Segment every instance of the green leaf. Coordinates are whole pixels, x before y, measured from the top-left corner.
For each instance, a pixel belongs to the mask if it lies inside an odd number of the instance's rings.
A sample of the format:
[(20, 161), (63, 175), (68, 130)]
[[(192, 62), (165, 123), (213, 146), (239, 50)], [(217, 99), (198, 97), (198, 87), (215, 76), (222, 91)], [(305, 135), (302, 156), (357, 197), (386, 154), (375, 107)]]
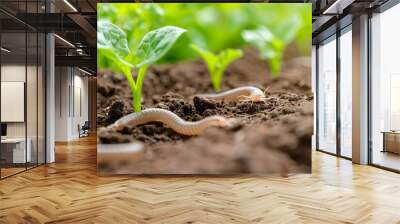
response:
[(294, 40), (298, 32), (302, 25), (301, 18), (295, 14), (288, 18), (282, 21), (282, 22), (274, 31), (275, 36), (277, 37), (284, 42), (288, 44)]
[(126, 75), (131, 75), (131, 70), (134, 66), (131, 64), (122, 59), (117, 55), (116, 55), (114, 51), (108, 48), (98, 48), (98, 58), (106, 58), (111, 63), (108, 63), (108, 68), (112, 70), (112, 71), (124, 73), (122, 74)]
[(206, 63), (210, 74), (211, 81), (215, 90), (219, 92), (221, 84), (223, 74), (227, 67), (235, 60), (241, 57), (242, 57), (243, 53), (242, 50), (238, 49), (229, 49), (229, 48), (222, 51), (217, 55), (209, 51), (203, 49), (195, 45), (191, 45), (192, 49), (194, 49), (203, 59)]
[[(292, 31), (286, 31), (282, 30), (280, 34), (281, 38), (275, 35), (267, 28), (262, 26), (257, 29), (253, 30), (246, 30), (242, 32), (242, 36), (244, 40), (254, 46), (258, 49), (260, 53), (260, 57), (268, 60), (270, 70), (273, 76), (277, 76), (280, 73), (282, 64), (283, 56), (284, 51), (286, 46), (292, 39), (297, 31), (298, 30)], [(291, 23), (287, 23), (290, 25)], [(287, 28), (289, 27), (285, 26)]]
[(223, 50), (217, 57), (216, 69), (217, 71), (216, 72), (217, 74), (215, 78), (215, 83), (216, 89), (220, 90), (222, 79), (223, 74), (227, 67), (234, 61), (241, 57), (242, 57), (243, 53), (242, 50), (238, 49), (228, 49), (230, 48)]
[(172, 26), (167, 26), (151, 31), (145, 34), (138, 47), (136, 51), (136, 55), (139, 61), (138, 68), (143, 66), (152, 64), (158, 60), (163, 56), (164, 56), (177, 40), (186, 30), (178, 27)]
[(136, 51), (136, 56), (139, 62), (136, 67), (141, 67), (145, 65), (149, 65), (152, 64), (165, 55), (172, 46), (178, 39), (186, 30), (178, 27), (172, 26), (164, 26), (164, 27), (151, 31), (145, 34)]
[(131, 75), (131, 70), (134, 66), (123, 59), (125, 57), (130, 53), (129, 49), (127, 45), (127, 41), (125, 33), (121, 29), (115, 25), (107, 21), (99, 21), (98, 23), (97, 40), (98, 58), (107, 58), (111, 62), (109, 68), (116, 72), (121, 72), (125, 75)]
[[(229, 65), (234, 61), (241, 57), (242, 57), (243, 53), (242, 50), (238, 49), (229, 49), (229, 48), (222, 51), (221, 51), (217, 57), (218, 58), (217, 63), (217, 69), (221, 70), (223, 73)], [(222, 77), (222, 74), (221, 75)]]
[(258, 29), (252, 30), (246, 30), (242, 32), (242, 36), (244, 40), (257, 48), (260, 52), (260, 54), (261, 58), (266, 59), (270, 59), (276, 57), (279, 53), (283, 46), (283, 42), (275, 37), (270, 30), (265, 27), (259, 27)]
[(242, 38), (247, 42), (253, 45), (258, 48), (264, 48), (266, 44), (272, 42), (274, 38), (274, 36), (270, 30), (265, 27), (259, 27), (258, 29), (252, 30), (244, 30), (242, 33)]
[(191, 45), (191, 48), (199, 54), (206, 63), (207, 66), (210, 73), (210, 76), (213, 77), (215, 69), (216, 69), (216, 65), (218, 61), (218, 59), (216, 55), (215, 55), (211, 52), (205, 50), (195, 45)]
[(97, 30), (97, 48), (100, 49), (108, 49), (112, 50), (115, 54), (121, 58), (123, 58), (127, 56), (130, 52), (128, 46), (126, 35), (119, 27), (107, 21), (98, 21)]

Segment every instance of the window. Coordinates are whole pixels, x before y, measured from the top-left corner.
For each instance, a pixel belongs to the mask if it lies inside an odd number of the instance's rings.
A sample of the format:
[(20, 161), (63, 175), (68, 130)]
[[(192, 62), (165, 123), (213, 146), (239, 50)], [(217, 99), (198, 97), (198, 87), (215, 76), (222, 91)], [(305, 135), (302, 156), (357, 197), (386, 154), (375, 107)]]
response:
[(370, 101), (371, 105), (370, 117), (371, 121), (371, 131), (372, 148), (371, 159), (373, 164), (393, 169), (400, 170), (400, 105), (399, 101), (400, 91), (400, 65), (398, 57), (398, 52), (400, 52), (400, 33), (396, 28), (400, 19), (400, 5), (397, 5), (381, 13), (375, 14), (371, 19), (372, 39), (371, 48), (371, 64), (372, 68), (371, 75), (371, 97)]
[(351, 26), (344, 29), (340, 37), (340, 154), (345, 157), (352, 158), (352, 37)]
[(318, 144), (317, 148), (320, 150), (332, 153), (336, 153), (336, 74), (336, 35), (331, 38), (325, 43), (319, 46), (318, 51), (318, 121)]

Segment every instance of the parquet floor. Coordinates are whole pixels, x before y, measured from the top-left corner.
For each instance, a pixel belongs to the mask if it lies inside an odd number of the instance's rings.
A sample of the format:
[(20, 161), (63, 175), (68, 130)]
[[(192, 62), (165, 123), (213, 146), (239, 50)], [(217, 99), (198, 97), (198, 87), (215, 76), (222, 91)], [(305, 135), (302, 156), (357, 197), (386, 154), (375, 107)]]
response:
[(2, 177), (5, 176), (3, 177), (9, 176), (15, 174), (19, 172), (21, 172), (25, 170), (25, 167), (21, 168), (1, 168), (1, 173)]
[(114, 177), (98, 177), (96, 173), (96, 159), (95, 138), (87, 138), (81, 141), (57, 145), (57, 163), (40, 167), (7, 179), (0, 181), (0, 223), (146, 223), (323, 223), (400, 223), (400, 175), (375, 168), (366, 166), (353, 165), (348, 161), (313, 151), (313, 175), (295, 175), (288, 178), (275, 176), (265, 177), (131, 177), (124, 176)]

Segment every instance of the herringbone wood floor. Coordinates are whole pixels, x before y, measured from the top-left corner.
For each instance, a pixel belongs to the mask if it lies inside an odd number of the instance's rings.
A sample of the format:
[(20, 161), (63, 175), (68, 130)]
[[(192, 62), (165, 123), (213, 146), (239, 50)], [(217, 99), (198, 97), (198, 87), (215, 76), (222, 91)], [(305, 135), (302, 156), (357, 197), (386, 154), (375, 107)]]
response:
[(123, 177), (98, 177), (96, 173), (96, 159), (95, 138), (87, 138), (83, 141), (57, 145), (57, 163), (43, 166), (19, 175), (0, 181), (0, 223), (173, 223), (374, 223), (400, 223), (400, 175), (381, 170), (373, 167), (353, 165), (348, 161), (313, 151), (313, 175), (295, 175), (288, 178), (280, 177)]

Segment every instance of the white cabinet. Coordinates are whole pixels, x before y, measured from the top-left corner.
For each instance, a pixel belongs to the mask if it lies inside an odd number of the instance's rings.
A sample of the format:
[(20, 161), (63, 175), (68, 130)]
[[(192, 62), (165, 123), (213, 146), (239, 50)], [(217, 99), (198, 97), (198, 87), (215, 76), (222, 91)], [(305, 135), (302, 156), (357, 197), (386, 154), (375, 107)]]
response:
[[(31, 162), (32, 158), (31, 147), (32, 149), (32, 142), (30, 138), (28, 138), (25, 143), (25, 138), (9, 138), (5, 139), (1, 140), (2, 147), (7, 147), (8, 149), (12, 148), (12, 163), (20, 163)], [(25, 144), (27, 143), (26, 152), (25, 149)]]

